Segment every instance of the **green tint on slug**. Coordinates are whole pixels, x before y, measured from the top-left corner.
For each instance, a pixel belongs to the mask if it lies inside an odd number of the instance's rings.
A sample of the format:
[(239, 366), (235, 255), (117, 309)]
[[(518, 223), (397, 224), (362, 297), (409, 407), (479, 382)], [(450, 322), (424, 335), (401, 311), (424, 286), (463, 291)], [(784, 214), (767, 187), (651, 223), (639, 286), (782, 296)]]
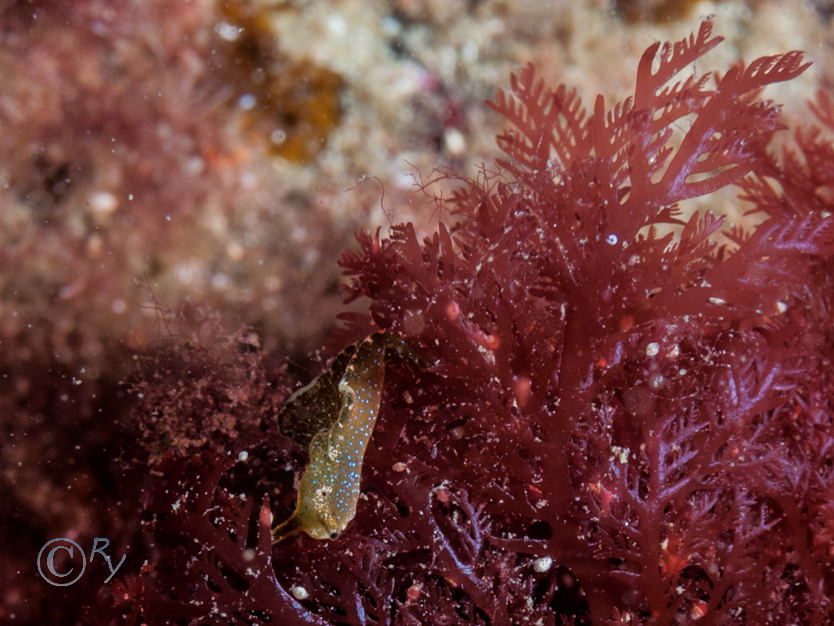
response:
[(272, 529), (273, 544), (300, 530), (317, 539), (332, 539), (338, 536), (355, 516), (360, 490), (361, 470), (365, 452), (378, 415), (383, 384), (386, 350), (394, 350), (401, 356), (424, 366), (425, 360), (400, 338), (378, 331), (356, 345), (350, 346), (337, 356), (329, 370), (291, 396), (278, 415), (280, 430), (308, 448), (309, 463), (299, 482), (296, 509), (288, 519)]

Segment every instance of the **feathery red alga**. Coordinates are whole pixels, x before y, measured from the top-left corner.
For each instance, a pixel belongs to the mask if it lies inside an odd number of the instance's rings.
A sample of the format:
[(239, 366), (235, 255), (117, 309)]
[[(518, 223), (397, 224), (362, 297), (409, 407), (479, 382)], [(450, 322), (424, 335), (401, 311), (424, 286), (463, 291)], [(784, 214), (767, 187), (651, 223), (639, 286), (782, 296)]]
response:
[[(573, 90), (547, 88), (527, 66), (492, 104), (514, 127), (498, 138), (504, 157), (478, 180), (466, 180), (447, 204), (455, 218), (421, 243), (410, 224), (395, 225), (387, 236), (359, 234), (360, 249), (341, 255), (352, 298), (368, 298), (370, 317), (345, 317), (344, 341), (355, 340), (374, 327), (399, 335), (436, 364), (423, 373), (393, 362), (388, 369), (379, 420), (366, 454), (357, 516), (335, 542), (296, 536), (270, 549), (267, 494), (276, 520), (287, 516), (293, 504), (286, 473), (303, 471), (297, 445), (264, 429), (264, 418), (241, 419), (238, 452), (169, 453), (146, 511), (157, 554), (125, 588), (122, 607), (147, 621), (349, 624), (611, 624), (620, 623), (825, 624), (834, 620), (834, 523), (834, 429), (831, 415), (832, 295), (832, 101), (822, 94), (813, 108), (822, 127), (798, 132), (795, 147), (777, 158), (766, 153), (774, 132), (782, 128), (778, 105), (758, 99), (763, 86), (795, 77), (808, 67), (798, 51), (763, 58), (720, 74), (692, 74), (689, 68), (719, 42), (707, 20), (686, 41), (649, 47), (639, 65), (634, 97), (607, 109), (601, 97), (587, 114)], [(708, 212), (682, 217), (676, 203), (734, 184), (764, 220), (752, 229), (722, 229), (722, 220)], [(198, 381), (170, 396), (168, 419), (177, 422), (177, 404), (202, 391)], [(233, 371), (229, 378), (250, 400), (258, 395)]]

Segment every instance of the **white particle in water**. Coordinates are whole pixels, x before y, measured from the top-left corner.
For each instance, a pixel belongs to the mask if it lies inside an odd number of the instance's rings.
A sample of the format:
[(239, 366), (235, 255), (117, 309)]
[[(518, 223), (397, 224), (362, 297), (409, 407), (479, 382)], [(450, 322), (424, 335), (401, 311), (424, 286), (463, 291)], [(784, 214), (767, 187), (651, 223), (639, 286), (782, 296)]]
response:
[(345, 19), (341, 16), (337, 14), (330, 14), (327, 18), (326, 24), (329, 31), (335, 35), (344, 35), (348, 29), (348, 25)]
[(465, 138), (461, 131), (455, 128), (447, 128), (444, 133), (444, 144), (447, 151), (451, 156), (459, 156), (463, 154), (466, 148), (466, 143)]
[(238, 106), (241, 110), (246, 111), (253, 109), (257, 105), (257, 99), (253, 94), (247, 93), (241, 96), (238, 100)]
[(611, 449), (614, 456), (621, 464), (627, 464), (630, 451), (628, 448), (614, 445)]
[(283, 144), (287, 137), (286, 133), (282, 128), (278, 128), (273, 130), (270, 135), (270, 139), (274, 144), (278, 145)]
[(541, 573), (547, 572), (551, 568), (553, 561), (552, 557), (547, 556), (543, 557), (540, 557), (534, 560), (533, 567), (534, 571)]
[(102, 217), (110, 215), (118, 208), (118, 198), (112, 193), (105, 191), (97, 191), (90, 194), (89, 199), (90, 206), (94, 213)]
[(215, 25), (215, 31), (220, 37), (226, 41), (235, 41), (243, 30), (239, 27), (225, 22), (221, 22)]
[(219, 290), (224, 290), (230, 287), (231, 283), (231, 279), (226, 275), (218, 272), (213, 275), (211, 279), (211, 284), (214, 289)]
[(305, 588), (301, 586), (293, 586), (290, 590), (290, 592), (296, 600), (304, 600), (308, 598), (309, 594)]

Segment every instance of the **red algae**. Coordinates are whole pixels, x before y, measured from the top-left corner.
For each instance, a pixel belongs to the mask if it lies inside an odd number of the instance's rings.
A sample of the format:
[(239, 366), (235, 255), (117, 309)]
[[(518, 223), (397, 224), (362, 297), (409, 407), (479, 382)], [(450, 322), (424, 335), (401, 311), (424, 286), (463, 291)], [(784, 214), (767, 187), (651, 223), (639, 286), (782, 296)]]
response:
[[(2, 518), (36, 545), (60, 527), (81, 535), (92, 517), (130, 559), (108, 587), (84, 582), (84, 623), (413, 624), (686, 624), (828, 624), (833, 620), (834, 425), (831, 418), (832, 309), (834, 98), (822, 91), (811, 106), (814, 117), (788, 134), (778, 105), (760, 97), (763, 87), (797, 77), (809, 67), (801, 52), (786, 52), (704, 74), (704, 55), (721, 43), (708, 20), (683, 41), (650, 46), (638, 64), (633, 96), (611, 106), (600, 96), (587, 111), (575, 90), (548, 86), (529, 64), (489, 104), (510, 126), (497, 137), (503, 155), (472, 178), (444, 176), (455, 192), (436, 198), (439, 216), (432, 234), (422, 238), (410, 221), (357, 235), (358, 246), (339, 256), (349, 299), (368, 312), (345, 313), (330, 348), (301, 363), (285, 364), (251, 328), (229, 333), (219, 317), (198, 306), (177, 316), (155, 310), (166, 337), (124, 357), (137, 367), (122, 383), (55, 366), (51, 393), (42, 396), (31, 384), (41, 362), (22, 336), (0, 354), (2, 401), (16, 418), (2, 422), (14, 443), (28, 435), (26, 451), (46, 454), (56, 431), (76, 438), (80, 466), (100, 469), (72, 484), (82, 493), (64, 527), (46, 514), (55, 483), (44, 464), (8, 493), (16, 507)], [(402, 338), (433, 365), (417, 369), (395, 359), (387, 363), (377, 419), (365, 453), (356, 516), (337, 538), (323, 541), (297, 534), (271, 546), (270, 526), (292, 514), (296, 484), (308, 460), (290, 428), (276, 423), (291, 393), (326, 368), (325, 358), (377, 330)], [(677, 204), (696, 197), (706, 203), (726, 187), (741, 193), (736, 203), (759, 221), (731, 226), (711, 211), (683, 214)], [(47, 204), (63, 194), (61, 167), (43, 165)], [(49, 618), (59, 622), (70, 596), (56, 596)], [(44, 592), (23, 583), (8, 586), (16, 597)], [(23, 449), (5, 448), (6, 464), (26, 461)], [(73, 463), (54, 453), (54, 471), (69, 471)], [(123, 452), (118, 460), (98, 451), (114, 444)], [(772, 150), (778, 132), (791, 138)]]

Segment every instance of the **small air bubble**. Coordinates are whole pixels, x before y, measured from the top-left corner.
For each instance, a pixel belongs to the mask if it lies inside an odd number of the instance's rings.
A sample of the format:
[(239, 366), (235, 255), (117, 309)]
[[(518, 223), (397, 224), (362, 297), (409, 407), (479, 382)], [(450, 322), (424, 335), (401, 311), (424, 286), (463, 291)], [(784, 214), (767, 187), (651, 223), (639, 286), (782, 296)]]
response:
[(243, 450), (245, 451), (241, 451), (238, 455), (238, 460), (242, 462), (248, 461), (247, 460), (249, 455), (248, 456), (248, 451)]
[(618, 238), (616, 234), (612, 233), (606, 237), (606, 243), (607, 243), (612, 246), (617, 244), (618, 242)]
[(656, 356), (659, 351), (659, 344), (656, 342), (650, 342), (646, 347), (646, 355), (650, 357)]

